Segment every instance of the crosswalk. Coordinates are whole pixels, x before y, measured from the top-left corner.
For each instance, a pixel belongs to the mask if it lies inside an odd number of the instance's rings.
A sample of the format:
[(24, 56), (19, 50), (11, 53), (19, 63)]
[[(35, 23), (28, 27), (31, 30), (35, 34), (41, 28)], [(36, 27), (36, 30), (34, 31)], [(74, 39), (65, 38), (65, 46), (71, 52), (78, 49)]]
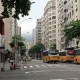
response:
[(68, 68), (69, 70), (69, 66), (72, 66), (71, 69), (73, 68), (74, 70), (75, 66), (76, 65), (72, 65), (62, 64), (29, 64), (21, 66), (25, 69), (26, 68), (66, 68), (67, 69)]
[(48, 67), (52, 67), (52, 65), (27, 65), (29, 66), (25, 65), (24, 64), (24, 68), (43, 68)]
[(38, 65), (34, 64), (36, 65), (25, 65), (22, 67), (27, 68), (47, 68), (51, 67), (49, 68), (53, 67), (51, 68), (55, 67), (53, 68), (60, 67), (62, 66), (58, 65), (54, 64), (56, 65), (45, 64), (47, 65), (41, 64), (43, 65)]

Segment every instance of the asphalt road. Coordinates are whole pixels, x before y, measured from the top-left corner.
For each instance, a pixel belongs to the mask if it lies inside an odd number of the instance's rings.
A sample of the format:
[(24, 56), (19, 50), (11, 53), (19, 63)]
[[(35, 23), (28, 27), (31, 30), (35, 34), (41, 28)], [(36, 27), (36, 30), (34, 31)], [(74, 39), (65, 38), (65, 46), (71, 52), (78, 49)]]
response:
[(22, 63), (21, 65), (21, 69), (19, 69), (12, 71), (8, 70), (4, 72), (0, 72), (0, 80), (80, 80), (80, 65), (73, 64), (67, 63), (61, 63), (53, 64), (55, 63), (50, 64), (46, 63), (43, 63), (42, 60), (32, 60), (32, 61), (27, 63), (27, 64)]

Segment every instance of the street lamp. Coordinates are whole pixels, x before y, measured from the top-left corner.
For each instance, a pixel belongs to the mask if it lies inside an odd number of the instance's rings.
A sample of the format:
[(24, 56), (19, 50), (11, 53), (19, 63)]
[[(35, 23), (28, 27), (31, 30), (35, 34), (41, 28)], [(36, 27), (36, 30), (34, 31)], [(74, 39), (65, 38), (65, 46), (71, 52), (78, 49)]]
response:
[(34, 4), (36, 2), (31, 2), (31, 4)]
[(29, 19), (25, 19), (21, 21), (18, 25), (19, 25), (25, 21), (33, 18), (27, 18)]
[[(21, 21), (18, 25), (18, 26), (23, 23), (23, 22), (27, 20), (31, 19), (33, 18), (27, 18), (29, 19), (25, 19)], [(21, 59), (20, 50), (20, 46), (18, 47), (19, 59)], [(16, 61), (16, 53), (15, 55), (15, 63)], [(18, 42), (20, 42), (19, 40)], [(19, 38), (18, 37), (18, 39), (19, 39)]]

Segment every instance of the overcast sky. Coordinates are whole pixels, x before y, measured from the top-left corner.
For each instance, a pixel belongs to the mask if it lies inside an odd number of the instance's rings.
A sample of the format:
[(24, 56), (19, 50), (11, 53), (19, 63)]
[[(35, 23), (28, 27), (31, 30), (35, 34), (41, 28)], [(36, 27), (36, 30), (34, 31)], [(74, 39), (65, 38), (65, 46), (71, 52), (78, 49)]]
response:
[[(30, 33), (32, 33), (32, 29), (36, 27), (36, 21), (38, 19), (41, 18), (44, 12), (44, 8), (49, 0), (31, 0), (31, 2), (34, 2), (35, 1), (35, 3), (31, 5), (31, 10), (29, 11), (29, 15), (28, 16), (26, 16), (23, 18), (21, 17), (20, 20), (18, 21), (18, 25), (20, 22), (22, 22), (19, 26), (21, 26), (22, 29), (22, 31), (21, 30), (22, 34), (24, 34), (28, 32)], [(32, 18), (32, 19), (28, 19), (28, 18)], [(26, 21), (25, 19), (27, 19)], [(24, 19), (25, 21), (23, 21)], [(23, 21), (23, 22), (22, 21)]]

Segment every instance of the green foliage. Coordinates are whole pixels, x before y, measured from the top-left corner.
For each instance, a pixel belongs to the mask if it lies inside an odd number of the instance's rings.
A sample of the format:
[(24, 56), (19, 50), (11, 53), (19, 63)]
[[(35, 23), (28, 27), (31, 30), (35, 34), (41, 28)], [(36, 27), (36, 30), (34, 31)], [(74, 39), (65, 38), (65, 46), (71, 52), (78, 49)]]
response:
[(21, 56), (24, 56), (26, 51), (26, 46), (21, 46), (20, 50)]
[(14, 7), (14, 11), (15, 10), (13, 15), (12, 16), (15, 18), (19, 19), (19, 14), (22, 14), (22, 17), (28, 15), (30, 8), (31, 4), (30, 0), (1, 0), (2, 4), (3, 8), (4, 6), (4, 12), (3, 10), (2, 15), (5, 17), (3, 18), (7, 18), (11, 15), (10, 14), (12, 14), (12, 10)]
[(17, 49), (21, 48), (20, 49), (21, 56), (22, 55), (24, 55), (26, 51), (26, 49), (25, 45), (23, 41), (24, 41), (24, 38), (23, 37), (19, 35), (16, 35), (12, 37), (12, 42), (10, 43), (10, 47), (13, 48), (15, 47), (15, 43), (17, 45)]
[(78, 39), (78, 42), (76, 42), (78, 46), (79, 42), (80, 36), (80, 20), (75, 20), (77, 21), (73, 21), (68, 25), (66, 25), (64, 30), (65, 34), (65, 42), (67, 45), (69, 41), (73, 41), (71, 40), (75, 38)]
[(15, 43), (13, 42), (12, 43), (11, 41), (10, 46), (12, 49), (15, 45)]
[(20, 35), (14, 35), (12, 38), (13, 41), (16, 41), (14, 40), (19, 41), (25, 41), (25, 39)]
[(46, 49), (45, 48), (43, 44), (41, 43), (37, 43), (37, 44), (30, 48), (29, 50), (29, 54), (32, 55), (41, 55), (42, 50)]
[(52, 43), (50, 46), (50, 49), (56, 49), (56, 43)]

